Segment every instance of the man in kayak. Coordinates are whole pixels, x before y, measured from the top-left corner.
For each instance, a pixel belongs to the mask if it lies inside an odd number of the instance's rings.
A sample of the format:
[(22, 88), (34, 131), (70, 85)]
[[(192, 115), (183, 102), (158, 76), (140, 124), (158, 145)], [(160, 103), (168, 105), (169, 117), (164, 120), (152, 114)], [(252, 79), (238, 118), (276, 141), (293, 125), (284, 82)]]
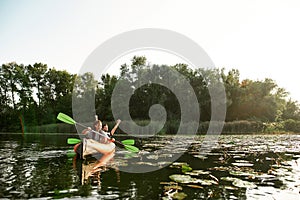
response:
[[(82, 130), (82, 134), (86, 135), (86, 139), (84, 137), (82, 143), (79, 144), (74, 146), (74, 151), (80, 155), (80, 157), (84, 159), (85, 157), (86, 156), (91, 154), (100, 153), (103, 155), (99, 161), (100, 164), (106, 164), (114, 155), (115, 148), (114, 139), (110, 139), (110, 138), (107, 133), (101, 130), (102, 126), (102, 122), (96, 117), (96, 119), (94, 123), (93, 124), (93, 129), (89, 127), (89, 128)], [(121, 121), (117, 119), (117, 123), (112, 131), (112, 135), (114, 133)]]

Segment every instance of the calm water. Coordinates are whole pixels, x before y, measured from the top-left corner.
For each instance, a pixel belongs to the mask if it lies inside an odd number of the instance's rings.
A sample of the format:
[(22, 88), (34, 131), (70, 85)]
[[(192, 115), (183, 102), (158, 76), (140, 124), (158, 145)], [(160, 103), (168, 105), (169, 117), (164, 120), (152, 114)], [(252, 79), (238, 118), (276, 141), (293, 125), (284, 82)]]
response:
[[(117, 149), (114, 159), (107, 167), (103, 168), (92, 176), (87, 175), (95, 163), (95, 159), (83, 162), (72, 157), (72, 146), (66, 144), (67, 138), (76, 136), (57, 134), (31, 135), (9, 134), (0, 134), (1, 138), (0, 145), (1, 152), (0, 157), (0, 198), (17, 199), (40, 198), (48, 199), (61, 198), (80, 199), (84, 197), (92, 199), (265, 199), (300, 199), (300, 135), (269, 135), (221, 136), (210, 152), (204, 155), (199, 151), (203, 137), (193, 138), (182, 138), (182, 143), (171, 145), (171, 137), (164, 137), (137, 139), (135, 145), (141, 149), (141, 153), (133, 155), (121, 149)], [(146, 168), (161, 169), (145, 173), (129, 173), (122, 170), (123, 166), (131, 166), (131, 169)], [(165, 168), (164, 158), (169, 157), (176, 154), (181, 156), (175, 162), (169, 163)], [(193, 141), (187, 152), (182, 148), (186, 143)], [(164, 154), (156, 153), (161, 148), (165, 149)], [(116, 138), (120, 140), (127, 138)]]

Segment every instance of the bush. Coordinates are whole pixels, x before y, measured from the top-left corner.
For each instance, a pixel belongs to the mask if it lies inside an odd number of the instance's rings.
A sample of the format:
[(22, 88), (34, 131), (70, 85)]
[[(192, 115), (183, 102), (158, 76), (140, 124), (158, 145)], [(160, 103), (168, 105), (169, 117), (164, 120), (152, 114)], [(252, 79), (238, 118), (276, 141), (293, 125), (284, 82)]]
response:
[(283, 124), (282, 122), (285, 131), (290, 131), (296, 133), (300, 133), (300, 121), (297, 121), (292, 119), (288, 119), (288, 120), (283, 121)]
[(75, 133), (77, 132), (75, 126), (73, 126), (68, 124), (61, 123), (57, 124), (52, 124), (37, 126), (32, 126), (26, 127), (25, 131), (28, 133)]
[(284, 131), (284, 128), (283, 123), (279, 122), (270, 122), (268, 123), (263, 123), (264, 129), (264, 131), (262, 132), (269, 133), (274, 133)]
[(255, 121), (239, 120), (241, 121), (237, 121), (227, 122), (224, 124), (223, 133), (259, 133), (263, 132), (264, 128), (263, 123), (259, 121)]
[[(277, 122), (263, 123), (259, 121), (249, 121), (245, 120), (237, 121), (225, 122), (223, 127), (222, 134), (236, 134), (259, 133), (267, 133), (282, 132), (284, 131), (289, 132), (300, 133), (300, 121), (289, 119), (282, 122)], [(176, 120), (171, 120), (166, 122), (162, 129), (159, 122), (154, 122), (152, 126), (146, 129), (139, 128), (135, 130), (133, 127), (130, 127), (130, 123), (127, 121), (122, 121), (122, 124), (128, 128), (132, 132), (127, 134), (155, 135), (157, 134), (164, 135), (166, 134), (173, 135), (177, 134), (180, 123), (180, 121)], [(25, 127), (25, 132), (30, 133), (77, 133), (76, 127), (71, 125), (63, 123), (57, 124), (51, 124), (39, 126), (30, 126)], [(222, 122), (207, 122), (200, 122), (198, 127), (197, 134), (207, 134), (208, 129), (210, 125), (213, 134), (214, 130), (218, 130), (217, 128)], [(182, 134), (194, 134), (192, 128), (193, 126), (197, 125), (196, 122), (186, 122), (182, 124)], [(135, 123), (139, 126), (143, 127), (149, 125), (150, 120), (136, 120)], [(115, 123), (113, 120), (109, 122), (103, 122), (108, 124), (110, 130), (114, 127)], [(124, 133), (119, 127), (116, 132), (117, 134)], [(158, 133), (154, 130), (159, 130)]]
[[(136, 120), (133, 122), (135, 122), (138, 127), (137, 127), (128, 121), (123, 121), (121, 122), (123, 127), (129, 132), (131, 132), (127, 134), (133, 134), (148, 135), (152, 135), (157, 134), (157, 129), (159, 134), (165, 134), (165, 126), (161, 127), (161, 122), (157, 121), (158, 122), (153, 121), (151, 126), (149, 126), (148, 126), (150, 123), (150, 120)], [(110, 130), (115, 126), (115, 122), (104, 122), (108, 124)], [(124, 133), (124, 130), (118, 129), (117, 129), (116, 133)]]

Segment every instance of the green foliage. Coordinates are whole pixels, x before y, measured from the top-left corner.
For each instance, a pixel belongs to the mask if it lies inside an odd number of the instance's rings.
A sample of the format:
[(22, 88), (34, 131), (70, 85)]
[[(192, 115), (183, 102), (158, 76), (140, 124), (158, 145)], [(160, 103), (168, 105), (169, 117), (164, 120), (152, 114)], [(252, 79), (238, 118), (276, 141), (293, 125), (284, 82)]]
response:
[(300, 111), (298, 103), (296, 101), (292, 101), (290, 98), (286, 103), (285, 106), (282, 111), (282, 117), (281, 115), (282, 120), (292, 119), (295, 120), (300, 120)]
[(258, 121), (240, 120), (242, 121), (237, 121), (227, 122), (224, 124), (223, 133), (260, 133), (264, 131), (264, 127), (262, 122)]
[(111, 108), (111, 99), (113, 90), (118, 80), (116, 76), (111, 76), (108, 74), (101, 76), (101, 80), (100, 84), (98, 84), (96, 92), (95, 105), (96, 109), (96, 113), (100, 113), (100, 118), (103, 120), (109, 120), (109, 121), (113, 120), (113, 118)]
[(56, 123), (56, 116), (58, 112), (71, 113), (71, 99), (74, 81), (74, 76), (65, 71), (58, 71), (54, 69), (49, 69), (46, 64), (36, 63), (33, 65), (28, 65), (26, 66), (12, 62), (13, 63), (3, 64), (0, 69), (0, 96), (1, 98), (0, 113), (1, 120), (0, 125), (0, 131), (9, 132), (20, 132), (31, 126), (38, 126), (47, 124)]
[[(263, 80), (240, 80), (240, 74), (238, 70), (234, 69), (227, 71), (223, 69), (209, 69), (199, 68), (195, 70), (191, 68), (186, 64), (177, 64), (173, 66), (147, 64), (146, 57), (133, 56), (132, 63), (120, 65), (120, 76), (114, 76), (104, 73), (98, 83), (91, 72), (80, 75), (74, 75), (67, 72), (50, 68), (46, 64), (38, 63), (31, 65), (18, 64), (14, 62), (1, 65), (0, 70), (0, 131), (10, 132), (31, 131), (51, 132), (70, 131), (70, 129), (55, 125), (57, 121), (56, 117), (59, 111), (72, 116), (72, 106), (76, 107), (82, 118), (89, 122), (94, 120), (93, 112), (96, 112), (101, 120), (108, 121), (109, 127), (114, 127), (113, 117), (111, 109), (111, 97), (117, 83), (123, 82), (132, 86), (132, 95), (129, 104), (130, 115), (136, 123), (144, 126), (149, 124), (149, 110), (152, 105), (159, 104), (165, 108), (167, 115), (167, 121), (159, 134), (176, 134), (181, 122), (188, 135), (195, 123), (199, 125), (198, 134), (205, 134), (211, 124), (211, 98), (208, 87), (218, 89), (219, 84), (224, 84), (226, 95), (226, 103), (227, 107), (226, 122), (223, 129), (223, 133), (242, 133), (288, 131), (299, 132), (300, 111), (298, 102), (286, 99), (288, 93), (277, 85), (274, 80), (267, 78)], [(164, 80), (169, 69), (178, 72), (188, 80), (198, 100), (200, 113), (200, 121), (189, 119), (181, 119), (181, 112), (179, 102), (174, 93), (169, 89), (158, 84), (154, 84), (150, 81), (144, 85), (140, 85), (142, 78), (150, 77)], [(173, 87), (178, 91), (187, 90), (181, 86), (181, 79), (177, 77), (173, 82)], [(92, 105), (88, 109), (82, 108), (81, 104)], [(128, 105), (119, 105), (119, 110)], [(76, 97), (76, 101), (72, 101), (72, 95)], [(95, 107), (91, 100), (95, 99)], [(122, 119), (124, 123), (129, 119)]]
[(183, 164), (181, 167), (182, 172), (184, 173), (194, 170), (187, 164)]
[(264, 129), (263, 133), (264, 132), (269, 133), (275, 133), (284, 131), (288, 131), (289, 130), (284, 130), (284, 126), (282, 122), (269, 122), (267, 123), (263, 123)]
[(27, 127), (27, 133), (76, 133), (76, 129), (75, 126), (73, 126), (63, 123), (58, 123), (56, 124), (50, 124), (38, 126), (31, 126)]
[(289, 120), (286, 120), (282, 122), (284, 130), (287, 131), (293, 132), (296, 133), (300, 133), (300, 121), (298, 121), (291, 119), (287, 119)]

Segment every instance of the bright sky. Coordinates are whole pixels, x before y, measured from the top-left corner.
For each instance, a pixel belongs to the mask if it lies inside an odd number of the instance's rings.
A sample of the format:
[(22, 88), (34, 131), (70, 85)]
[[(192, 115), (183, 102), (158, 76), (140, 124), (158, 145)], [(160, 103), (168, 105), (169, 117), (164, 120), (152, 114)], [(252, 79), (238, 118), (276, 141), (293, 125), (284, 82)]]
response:
[[(94, 49), (110, 38), (123, 32), (141, 28), (159, 28), (173, 30), (186, 36), (198, 43), (208, 54), (214, 62), (216, 67), (230, 69), (239, 69), (242, 79), (249, 78), (253, 80), (268, 78), (274, 79), (280, 87), (284, 87), (290, 93), (292, 98), (300, 102), (300, 92), (298, 88), (300, 80), (297, 70), (300, 66), (299, 54), (300, 50), (300, 1), (296, 0), (193, 0), (186, 1), (182, 0), (153, 0), (149, 1), (137, 0), (112, 0), (108, 1), (96, 0), (42, 0), (0, 0), (0, 64), (14, 61), (25, 64), (32, 64), (36, 62), (41, 62), (58, 69), (65, 69), (72, 73), (77, 73), (84, 61)], [(173, 64), (178, 61), (171, 56), (157, 56), (145, 55), (152, 64)]]

